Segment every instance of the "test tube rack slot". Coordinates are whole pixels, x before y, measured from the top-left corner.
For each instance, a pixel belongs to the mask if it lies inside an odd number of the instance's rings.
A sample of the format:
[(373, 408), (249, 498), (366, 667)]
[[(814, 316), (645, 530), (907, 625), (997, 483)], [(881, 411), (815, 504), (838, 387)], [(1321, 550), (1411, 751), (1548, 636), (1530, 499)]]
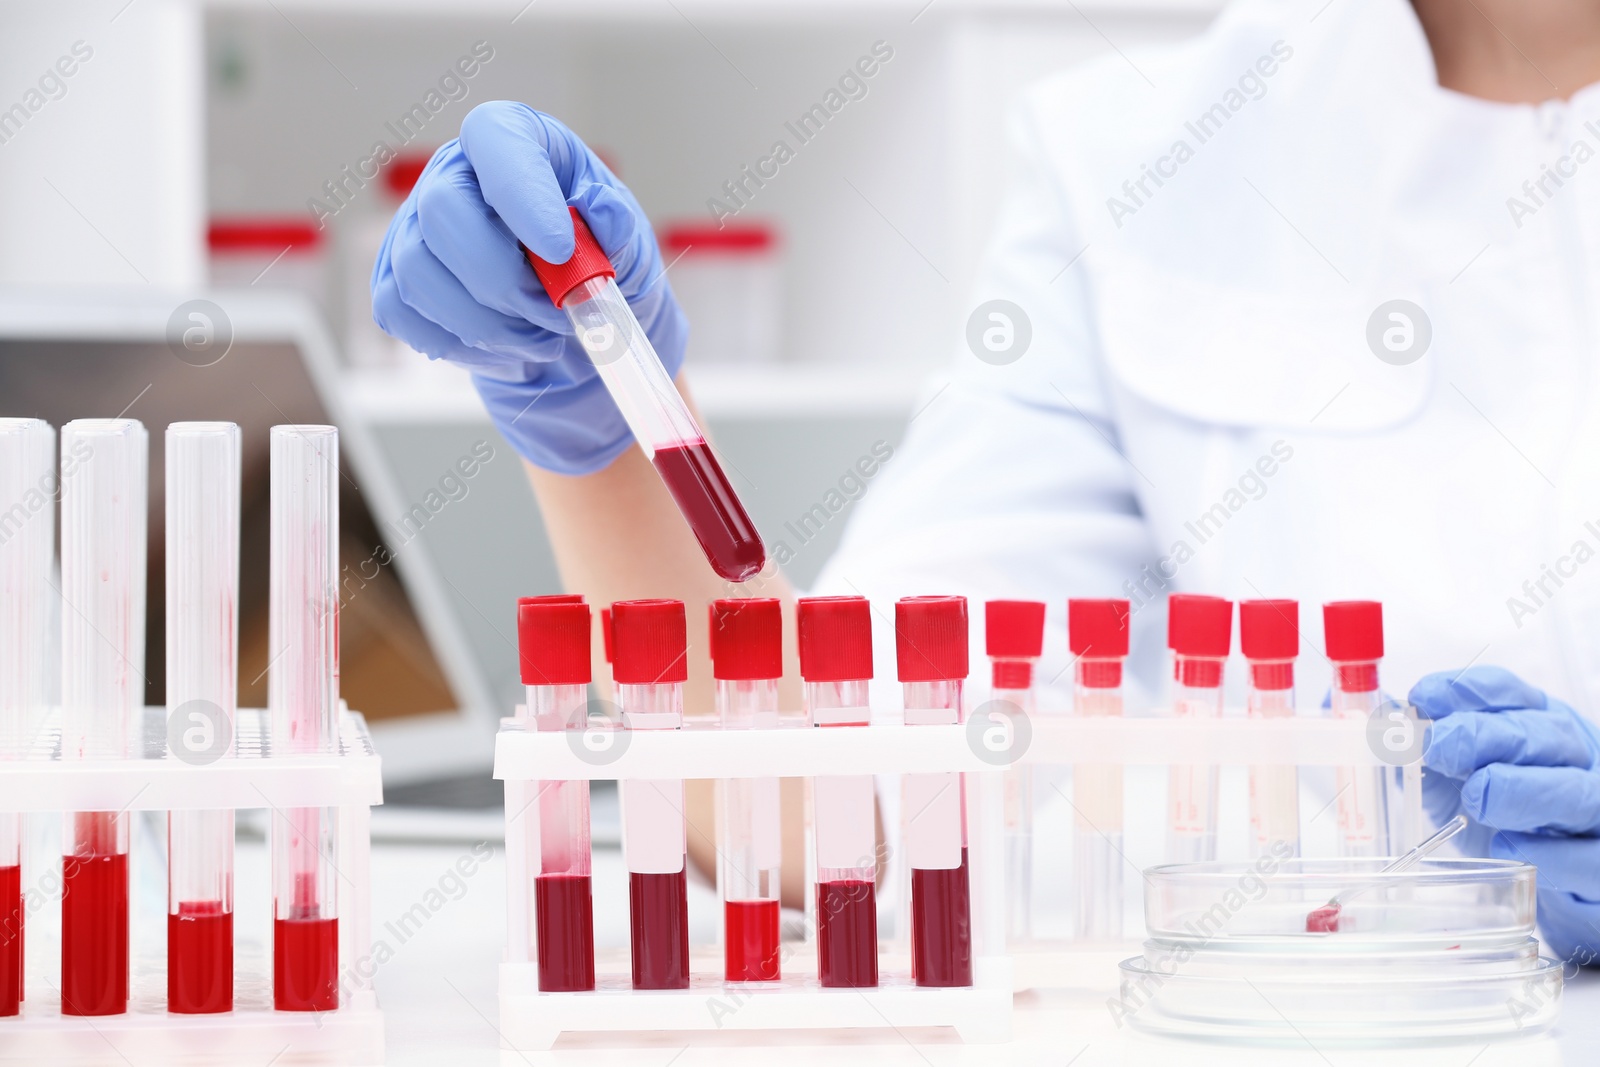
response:
[(384, 1060), (383, 1020), (367, 969), (354, 965), (371, 954), (370, 808), (382, 803), (381, 766), (363, 717), (340, 704), (338, 754), (273, 756), (268, 712), (240, 707), (235, 718), (234, 754), (186, 763), (170, 753), (166, 707), (145, 707), (129, 751), (138, 755), (122, 760), (68, 761), (60, 759), (59, 714), (48, 710), (22, 758), (0, 762), (0, 812), (233, 810), (327, 807), (338, 808), (341, 1007), (332, 1012), (279, 1012), (272, 1009), (269, 929), (261, 932), (267, 955), (253, 954), (236, 945), (234, 1011), (208, 1015), (179, 1015), (165, 1011), (165, 961), (136, 951), (127, 1013), (83, 1018), (59, 1014), (53, 947), (28, 945), (29, 981), (21, 1015), (0, 1019), (0, 1064), (54, 1062), (113, 1067), (176, 1062), (223, 1065), (277, 1057), (280, 1062), (375, 1065)]

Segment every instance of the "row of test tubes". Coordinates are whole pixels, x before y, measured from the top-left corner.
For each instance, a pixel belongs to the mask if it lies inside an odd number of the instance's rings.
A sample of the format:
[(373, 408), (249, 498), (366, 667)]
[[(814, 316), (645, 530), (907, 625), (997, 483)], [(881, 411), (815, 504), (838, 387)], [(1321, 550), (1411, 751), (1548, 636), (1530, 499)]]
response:
[[(1123, 768), (1119, 765), (1077, 764), (1072, 777), (1074, 899), (1073, 936), (1085, 940), (1117, 939), (1123, 935)], [(1172, 659), (1171, 715), (1215, 720), (1224, 714), (1223, 675), (1231, 651), (1234, 603), (1212, 595), (1174, 594), (1169, 599), (1168, 644)], [(1073, 715), (1124, 716), (1123, 673), (1129, 646), (1130, 605), (1126, 599), (1069, 599), (1068, 642), (1075, 669)], [(1294, 671), (1300, 648), (1299, 604), (1290, 599), (1255, 599), (1238, 603), (1240, 647), (1248, 666), (1246, 714), (1253, 719), (1295, 716)], [(1378, 663), (1384, 655), (1381, 605), (1374, 601), (1338, 601), (1323, 605), (1326, 657), (1334, 667), (1328, 712), (1338, 718), (1367, 718), (1379, 707)], [(992, 665), (994, 697), (1034, 715), (1033, 667), (1042, 653), (1045, 603), (1004, 599), (986, 603), (986, 646)], [(1203, 862), (1217, 859), (1218, 768), (1214, 765), (1174, 765), (1168, 771), (1166, 862)], [(1382, 767), (1337, 768), (1338, 852), (1345, 857), (1389, 855), (1388, 784)], [(1250, 841), (1257, 855), (1273, 849), (1300, 852), (1299, 785), (1297, 767), (1278, 765), (1249, 768)], [(1031, 937), (1033, 848), (1031, 768), (1021, 763), (1008, 771), (1007, 809), (1008, 925), (1012, 938)]]
[[(821, 987), (867, 988), (879, 985), (875, 795), (871, 775), (818, 776), (812, 781), (817, 981)], [(912, 980), (921, 987), (966, 987), (973, 983), (972, 925), (961, 775), (952, 773), (906, 775), (904, 783), (910, 877)], [(690, 984), (684, 782), (625, 779), (620, 784), (624, 860), (629, 873), (631, 980), (634, 989), (682, 989)], [(778, 779), (727, 779), (718, 783), (718, 886), (724, 912), (724, 981), (743, 985), (782, 980), (780, 929), (781, 820)], [(541, 992), (593, 991), (595, 976), (588, 782), (536, 782), (528, 855), (536, 867), (532, 937)], [(614, 603), (603, 612), (603, 630), (622, 730), (674, 730), (684, 725), (682, 687), (687, 678), (687, 622), (682, 601), (639, 600)], [(550, 731), (589, 729), (591, 610), (576, 596), (525, 597), (519, 604), (519, 644), (526, 703), (519, 728)], [(798, 644), (809, 727), (846, 730), (870, 725), (868, 684), (873, 675), (870, 605), (861, 597), (802, 598), (797, 605)], [(779, 684), (783, 674), (781, 606), (774, 598), (713, 601), (708, 618), (719, 727), (728, 731), (779, 728)], [(912, 597), (896, 604), (896, 651), (906, 727), (963, 722), (962, 690), (968, 672), (967, 605), (962, 597)]]
[[(0, 419), (0, 508), (7, 508), (0, 561), (0, 758), (25, 759), (40, 740), (52, 701), (49, 618), (60, 614), (60, 758), (65, 761), (125, 760), (140, 756), (144, 698), (148, 434), (136, 419), (72, 420), (61, 429), (58, 474), (55, 429), (40, 419)], [(179, 422), (167, 427), (165, 441), (166, 682), (170, 737), (194, 738), (197, 748), (168, 755), (195, 762), (233, 755), (237, 701), (241, 432), (232, 422)], [(338, 434), (332, 426), (284, 425), (270, 433), (269, 756), (337, 752), (338, 676)], [(129, 811), (87, 811), (67, 815), (62, 865), (60, 1004), (62, 1015), (99, 1016), (126, 1013), (129, 999)], [(233, 925), (234, 813), (230, 809), (168, 812), (167, 1011), (180, 1014), (228, 1013), (234, 1006)], [(335, 808), (275, 811), (271, 837), (274, 902), (274, 1007), (286, 1011), (325, 1011), (337, 1008), (337, 923), (334, 886)], [(0, 815), (0, 1016), (17, 1016), (24, 998), (21, 815)], [(54, 502), (61, 510), (59, 606), (52, 578)], [(228, 740), (225, 753), (209, 750), (219, 735)]]

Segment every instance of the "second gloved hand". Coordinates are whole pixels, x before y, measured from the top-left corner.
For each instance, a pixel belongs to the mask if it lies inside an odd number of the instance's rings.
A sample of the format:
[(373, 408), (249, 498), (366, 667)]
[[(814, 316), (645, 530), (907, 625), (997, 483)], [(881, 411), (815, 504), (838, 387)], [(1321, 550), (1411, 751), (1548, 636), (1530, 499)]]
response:
[(671, 377), (681, 368), (687, 339), (687, 323), (668, 286), (651, 226), (633, 195), (572, 131), (551, 117), (519, 103), (498, 101), (481, 104), (464, 118), (459, 138), (438, 149), (390, 226), (371, 278), (374, 318), (380, 327), (420, 352), (467, 367), (494, 423), (521, 455), (539, 467), (564, 474), (585, 474), (604, 468), (632, 444), (633, 436), (575, 336), (568, 320), (543, 291), (517, 243), (549, 262), (566, 262), (575, 247), (568, 205), (576, 207), (616, 269), (616, 282)]
[(1476, 667), (1426, 676), (1411, 690), (1410, 701), (1423, 716), (1434, 720), (1425, 756), (1425, 801), (1436, 824), (1462, 810), (1475, 823), (1464, 837), (1463, 851), (1534, 864), (1538, 869), (1538, 920), (1547, 944), (1564, 959), (1584, 964), (1600, 961), (1600, 751), (1600, 731), (1569, 706), (1499, 667)]

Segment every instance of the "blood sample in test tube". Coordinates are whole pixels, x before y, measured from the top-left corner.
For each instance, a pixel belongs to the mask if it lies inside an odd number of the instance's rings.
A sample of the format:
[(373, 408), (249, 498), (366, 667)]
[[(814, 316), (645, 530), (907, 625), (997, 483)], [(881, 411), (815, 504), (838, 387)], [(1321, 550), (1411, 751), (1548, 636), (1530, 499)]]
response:
[[(1042, 652), (1046, 604), (1035, 600), (992, 600), (985, 603), (985, 641), (992, 672), (992, 700), (1006, 704), (1027, 719), (1036, 713), (1034, 678), (1037, 661)], [(1008, 937), (1023, 939), (1031, 936), (1032, 829), (1032, 778), (1029, 765), (1018, 762), (1005, 771), (1004, 818), (1005, 822), (1008, 901)]]
[[(270, 430), (270, 532), (269, 635), (268, 703), (274, 757), (337, 752), (339, 564), (339, 462), (337, 429), (328, 425), (279, 425)], [(329, 1011), (338, 1008), (338, 927), (336, 889), (337, 808), (292, 808), (272, 811), (271, 834), (274, 923), (274, 1006), (279, 1011)]]
[[(875, 812), (874, 779), (869, 775), (817, 775), (812, 781), (814, 850), (816, 869), (815, 902), (819, 984), (828, 988), (866, 988), (878, 985)], [(827, 729), (865, 727), (870, 721), (868, 684), (874, 673), (870, 607), (865, 597), (803, 597), (797, 604), (798, 647), (809, 721), (813, 727)]]
[[(1174, 684), (1173, 715), (1199, 719), (1218, 719), (1222, 716), (1223, 668), (1231, 646), (1233, 603), (1218, 597), (1175, 593), (1169, 599), (1169, 643), (1174, 655)], [(1216, 765), (1172, 765), (1169, 775), (1169, 862), (1211, 861), (1216, 859), (1218, 774)]]
[[(143, 707), (146, 572), (148, 435), (136, 419), (70, 421), (61, 434), (62, 756), (63, 760), (126, 759)], [(128, 851), (130, 816), (126, 811), (92, 811), (68, 814), (63, 862), (61, 1008), (64, 1015), (96, 1016), (126, 1012), (129, 981)]]
[[(186, 422), (169, 425), (165, 438), (166, 682), (169, 713), (178, 729), (171, 756), (192, 763), (207, 763), (231, 753), (237, 689), (237, 618), (240, 527), (241, 439), (238, 425), (221, 422)], [(195, 1015), (233, 1010), (233, 892), (234, 812), (227, 809), (169, 812), (168, 1011)]]
[(565, 263), (552, 264), (524, 250), (528, 260), (551, 300), (567, 314), (579, 341), (590, 358), (637, 441), (660, 475), (716, 574), (727, 580), (740, 583), (757, 575), (766, 558), (762, 541), (698, 424), (663, 367), (654, 348), (615, 283), (615, 270), (575, 207), (570, 209), (576, 250)]
[[(1246, 712), (1250, 718), (1291, 718), (1295, 715), (1294, 668), (1299, 649), (1298, 602), (1286, 599), (1258, 599), (1239, 602), (1240, 647), (1250, 669)], [(1298, 855), (1300, 846), (1297, 768), (1292, 765), (1252, 766), (1249, 777), (1252, 847), (1255, 855)]]
[[(1077, 764), (1073, 770), (1074, 843), (1073, 848), (1076, 889), (1073, 912), (1075, 937), (1088, 940), (1119, 939), (1123, 933), (1123, 774), (1121, 765)], [(1121, 718), (1124, 713), (1123, 675), (1129, 647), (1129, 601), (1118, 598), (1085, 598), (1068, 600), (1068, 646), (1075, 658), (1074, 714), (1081, 717)]]
[[(534, 782), (536, 792), (525, 818), (530, 834), (528, 856), (536, 864), (534, 929), (539, 988), (541, 992), (589, 991), (595, 988), (589, 785), (587, 781)], [(518, 623), (521, 676), (525, 687), (527, 716), (523, 727), (546, 732), (586, 728), (587, 686), (591, 679), (591, 609), (577, 596), (550, 596), (519, 600)]]
[[(51, 499), (56, 435), (50, 424), (35, 418), (0, 418), (0, 501), (12, 507), (5, 537), (0, 540), (0, 760), (20, 759), (37, 732), (46, 702), (49, 638), (47, 609), (54, 549), (54, 507)], [(0, 1016), (17, 1016), (24, 998), (23, 947), (25, 908), (21, 889), (23, 817), (16, 812), (0, 814)], [(24, 508), (19, 524), (15, 505)]]
[[(624, 857), (630, 875), (630, 934), (634, 989), (679, 989), (688, 987), (689, 977), (684, 783), (680, 780), (627, 779), (619, 783)], [(616, 602), (610, 607), (615, 699), (626, 730), (680, 729), (683, 721), (683, 684), (687, 678), (686, 617), (682, 601), (657, 599)]]
[[(1327, 658), (1334, 664), (1334, 675), (1330, 698), (1332, 716), (1340, 718), (1368, 718), (1382, 702), (1378, 679), (1378, 662), (1384, 655), (1382, 608), (1378, 601), (1343, 601), (1324, 604), (1323, 609)], [(1335, 776), (1341, 856), (1389, 856), (1386, 778), (1382, 767), (1337, 768)]]
[[(905, 845), (911, 876), (912, 973), (917, 986), (956, 987), (972, 985), (970, 890), (964, 797), (960, 772), (906, 775), (904, 779)], [(962, 689), (968, 673), (967, 600), (957, 596), (906, 597), (897, 602), (895, 620), (898, 675), (903, 686), (906, 727), (963, 723)]]

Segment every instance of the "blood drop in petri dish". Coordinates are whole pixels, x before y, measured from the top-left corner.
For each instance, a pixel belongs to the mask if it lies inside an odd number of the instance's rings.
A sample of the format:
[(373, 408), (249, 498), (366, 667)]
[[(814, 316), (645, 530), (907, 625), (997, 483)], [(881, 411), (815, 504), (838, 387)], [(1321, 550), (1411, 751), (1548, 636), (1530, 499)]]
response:
[(1341, 910), (1339, 904), (1329, 904), (1314, 910), (1307, 915), (1305, 927), (1307, 933), (1331, 933), (1339, 931), (1341, 914)]
[(743, 582), (757, 575), (766, 560), (763, 542), (717, 460), (705, 441), (699, 439), (662, 447), (656, 450), (652, 462), (698, 541), (710, 565), (720, 577), (733, 582)]

